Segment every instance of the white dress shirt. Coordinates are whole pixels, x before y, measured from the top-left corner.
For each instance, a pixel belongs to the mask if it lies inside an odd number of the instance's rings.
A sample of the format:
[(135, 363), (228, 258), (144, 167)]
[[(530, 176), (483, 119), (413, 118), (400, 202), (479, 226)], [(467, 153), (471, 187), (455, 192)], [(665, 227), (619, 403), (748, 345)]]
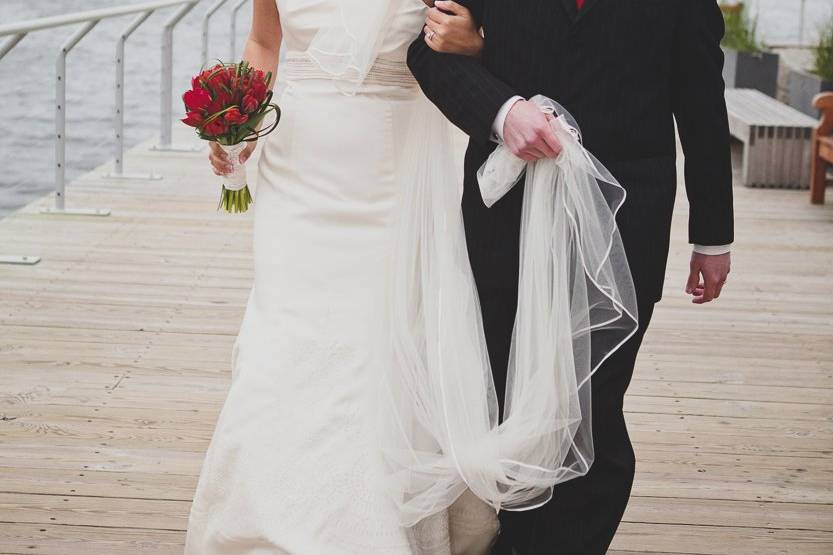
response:
[[(515, 96), (506, 101), (499, 111), (492, 126), (493, 138), (496, 142), (503, 142), (503, 131), (506, 119), (510, 111), (516, 102), (525, 99), (520, 96)], [(694, 244), (693, 247), (695, 253), (707, 255), (721, 255), (731, 252), (731, 244), (710, 246)]]

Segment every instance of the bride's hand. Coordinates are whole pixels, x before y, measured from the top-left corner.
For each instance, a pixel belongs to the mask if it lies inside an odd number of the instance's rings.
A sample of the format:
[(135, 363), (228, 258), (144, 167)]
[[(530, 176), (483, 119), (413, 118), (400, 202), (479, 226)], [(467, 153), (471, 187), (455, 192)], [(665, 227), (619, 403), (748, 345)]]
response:
[[(210, 150), (209, 155), (209, 160), (216, 175), (224, 175), (228, 173), (232, 170), (231, 164), (228, 156), (218, 143), (210, 140), (209, 145)], [(239, 159), (240, 163), (245, 163), (249, 158), (255, 149), (257, 143), (253, 141), (248, 143), (244, 149), (239, 155)]]
[(449, 0), (436, 0), (433, 7), (429, 9), (424, 30), (426, 44), (432, 49), (438, 52), (471, 56), (479, 56), (483, 47), (483, 38), (480, 33), (479, 27), (469, 10), (456, 2)]

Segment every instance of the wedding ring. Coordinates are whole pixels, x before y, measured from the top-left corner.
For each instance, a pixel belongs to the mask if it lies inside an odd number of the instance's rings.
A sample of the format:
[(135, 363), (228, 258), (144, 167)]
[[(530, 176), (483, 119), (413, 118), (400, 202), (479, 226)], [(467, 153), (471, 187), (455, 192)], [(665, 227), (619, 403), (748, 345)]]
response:
[(432, 30), (428, 30), (430, 31), (426, 34), (426, 38), (429, 40), (431, 40), (434, 38), (435, 34), (436, 33)]

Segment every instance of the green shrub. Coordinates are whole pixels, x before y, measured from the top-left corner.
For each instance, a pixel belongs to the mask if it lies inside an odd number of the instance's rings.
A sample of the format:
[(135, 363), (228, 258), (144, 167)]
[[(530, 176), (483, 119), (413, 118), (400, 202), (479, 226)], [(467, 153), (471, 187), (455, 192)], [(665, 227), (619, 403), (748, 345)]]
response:
[(763, 50), (757, 39), (757, 18), (750, 18), (741, 4), (738, 9), (724, 9), (723, 14), (725, 25), (725, 33), (721, 43), (724, 47), (733, 49), (742, 52), (758, 53)]
[(815, 63), (814, 72), (824, 80), (833, 81), (833, 16), (820, 30), (818, 44), (814, 47), (815, 59)]

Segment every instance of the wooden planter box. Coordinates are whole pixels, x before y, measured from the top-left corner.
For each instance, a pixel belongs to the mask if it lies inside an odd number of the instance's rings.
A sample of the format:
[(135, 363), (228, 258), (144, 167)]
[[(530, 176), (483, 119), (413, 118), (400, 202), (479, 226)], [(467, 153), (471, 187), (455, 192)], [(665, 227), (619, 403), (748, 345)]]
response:
[(788, 76), (788, 103), (793, 107), (804, 113), (813, 117), (819, 117), (819, 112), (813, 105), (813, 99), (818, 93), (829, 91), (833, 91), (833, 81), (827, 81), (815, 74), (799, 70), (791, 70)]
[(758, 90), (774, 98), (777, 93), (777, 81), (779, 62), (779, 55), (770, 53), (753, 53), (741, 52), (728, 48), (723, 48), (725, 56), (723, 75), (727, 88), (749, 88)]

